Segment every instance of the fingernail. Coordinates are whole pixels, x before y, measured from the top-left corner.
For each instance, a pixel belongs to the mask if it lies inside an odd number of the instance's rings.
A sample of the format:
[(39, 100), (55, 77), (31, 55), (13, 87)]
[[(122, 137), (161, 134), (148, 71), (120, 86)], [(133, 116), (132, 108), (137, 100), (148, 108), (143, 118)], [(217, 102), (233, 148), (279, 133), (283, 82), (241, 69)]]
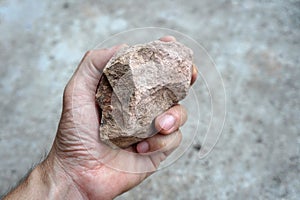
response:
[(175, 117), (169, 114), (166, 114), (162, 116), (160, 120), (159, 118), (159, 123), (160, 127), (164, 130), (169, 130), (174, 126), (176, 121)]
[(145, 153), (149, 151), (149, 143), (145, 141), (140, 142), (137, 146), (137, 151), (140, 153)]

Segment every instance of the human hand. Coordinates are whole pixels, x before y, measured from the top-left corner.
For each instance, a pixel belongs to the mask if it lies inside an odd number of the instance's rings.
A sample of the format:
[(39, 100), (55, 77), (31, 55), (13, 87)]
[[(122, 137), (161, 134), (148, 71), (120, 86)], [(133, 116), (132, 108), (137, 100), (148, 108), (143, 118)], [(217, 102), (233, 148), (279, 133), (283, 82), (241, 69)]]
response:
[[(58, 128), (56, 137), (51, 150), (45, 161), (38, 166), (36, 171), (43, 177), (43, 182), (54, 191), (52, 198), (59, 194), (59, 198), (82, 199), (111, 199), (136, 186), (157, 169), (159, 165), (180, 143), (182, 136), (178, 128), (186, 122), (187, 114), (184, 108), (179, 104), (172, 107), (164, 113), (155, 119), (155, 126), (159, 133), (125, 150), (119, 149), (113, 149), (100, 141), (99, 134), (99, 130), (100, 118), (95, 100), (95, 94), (103, 69), (108, 61), (123, 45), (119, 45), (109, 49), (93, 50), (86, 53), (79, 66), (65, 88), (63, 99), (63, 108), (60, 122)], [(175, 40), (172, 36), (167, 36), (159, 39), (166, 42)], [(197, 73), (194, 66), (191, 85), (195, 80)]]

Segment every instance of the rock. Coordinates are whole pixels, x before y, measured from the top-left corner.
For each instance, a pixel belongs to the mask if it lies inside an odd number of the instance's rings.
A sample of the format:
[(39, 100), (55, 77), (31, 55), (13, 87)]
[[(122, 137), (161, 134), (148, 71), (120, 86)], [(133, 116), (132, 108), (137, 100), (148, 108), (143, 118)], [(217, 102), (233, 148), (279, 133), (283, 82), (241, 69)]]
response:
[(99, 85), (96, 95), (96, 99), (102, 111), (100, 130), (100, 136), (101, 140), (113, 147), (117, 147), (125, 148), (144, 139), (152, 136), (157, 133), (154, 127), (154, 118), (187, 96), (190, 85), (192, 73), (192, 50), (178, 42), (171, 42), (153, 41), (153, 42), (126, 47), (118, 51), (110, 60), (105, 67)]

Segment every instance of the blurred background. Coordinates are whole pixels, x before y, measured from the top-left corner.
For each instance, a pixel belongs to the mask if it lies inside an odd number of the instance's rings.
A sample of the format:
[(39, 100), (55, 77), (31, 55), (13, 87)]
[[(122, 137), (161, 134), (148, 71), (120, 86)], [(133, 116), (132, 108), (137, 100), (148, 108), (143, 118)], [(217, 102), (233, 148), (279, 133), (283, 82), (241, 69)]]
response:
[[(179, 160), (167, 168), (160, 170), (134, 189), (124, 194), (116, 199), (300, 199), (300, 193), (300, 77), (300, 1), (296, 0), (258, 0), (240, 1), (236, 0), (150, 1), (98, 1), (94, 0), (78, 1), (34, 1), (0, 0), (0, 152), (0, 197), (28, 171), (31, 166), (40, 161), (44, 154), (48, 152), (53, 141), (60, 116), (62, 96), (65, 85), (86, 51), (93, 48), (101, 42), (116, 33), (134, 28), (155, 26), (173, 29), (190, 36), (204, 47), (213, 59), (224, 80), (227, 97), (227, 114), (225, 126), (219, 141), (211, 153), (203, 159), (199, 159), (199, 151), (203, 138), (197, 137), (190, 147)], [(184, 127), (184, 138), (194, 134), (195, 127), (188, 124)], [(205, 98), (199, 104), (203, 116), (207, 112)], [(185, 105), (189, 111), (194, 110), (194, 105), (187, 102)], [(195, 91), (201, 90), (201, 84), (195, 84)], [(206, 124), (204, 119), (200, 124), (200, 129)], [(192, 116), (190, 122), (196, 118)]]

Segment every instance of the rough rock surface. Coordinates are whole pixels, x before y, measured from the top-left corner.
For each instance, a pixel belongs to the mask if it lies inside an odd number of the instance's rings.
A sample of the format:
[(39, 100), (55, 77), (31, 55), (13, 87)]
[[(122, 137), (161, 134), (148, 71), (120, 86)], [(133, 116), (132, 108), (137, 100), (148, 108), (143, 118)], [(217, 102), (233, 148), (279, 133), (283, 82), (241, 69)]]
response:
[(171, 42), (153, 41), (153, 42), (126, 47), (122, 49), (113, 56), (104, 69), (103, 75), (100, 82), (96, 96), (96, 99), (102, 111), (102, 115), (100, 129), (100, 136), (103, 141), (113, 147), (117, 147), (125, 148), (135, 143), (153, 135), (157, 132), (152, 124), (155, 117), (185, 97), (189, 90), (192, 72), (192, 50), (180, 43), (176, 42)]

